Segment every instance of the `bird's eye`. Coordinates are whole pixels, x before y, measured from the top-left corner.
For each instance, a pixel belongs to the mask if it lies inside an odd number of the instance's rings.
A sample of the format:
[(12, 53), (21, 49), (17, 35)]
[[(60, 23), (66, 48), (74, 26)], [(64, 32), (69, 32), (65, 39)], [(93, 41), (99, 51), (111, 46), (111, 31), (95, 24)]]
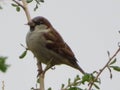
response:
[(41, 22), (36, 22), (36, 26), (37, 25), (43, 24), (43, 21), (39, 21)]

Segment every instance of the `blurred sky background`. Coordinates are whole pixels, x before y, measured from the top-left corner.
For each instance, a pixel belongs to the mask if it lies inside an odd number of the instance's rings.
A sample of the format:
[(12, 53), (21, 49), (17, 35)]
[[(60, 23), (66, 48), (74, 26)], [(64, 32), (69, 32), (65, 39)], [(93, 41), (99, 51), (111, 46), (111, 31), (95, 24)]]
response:
[[(45, 3), (41, 4), (39, 8), (35, 13), (33, 10), (33, 6), (34, 8), (35, 4), (29, 5), (30, 12), (32, 17), (38, 16), (40, 15), (46, 17), (52, 24), (61, 35), (74, 52), (80, 66), (87, 72), (93, 72), (94, 70), (98, 70), (104, 66), (108, 60), (107, 51), (110, 51), (111, 55), (116, 51), (118, 47), (117, 44), (120, 40), (120, 35), (118, 32), (120, 29), (120, 0), (45, 0)], [(5, 85), (5, 90), (30, 90), (31, 87), (35, 87), (36, 77), (37, 73), (36, 60), (35, 61), (31, 52), (28, 52), (27, 56), (22, 60), (19, 59), (20, 54), (24, 51), (24, 49), (20, 44), (26, 45), (25, 42), (25, 38), (27, 33), (29, 29), (29, 27), (25, 25), (27, 22), (25, 14), (21, 8), (21, 12), (16, 12), (15, 8), (10, 5), (10, 1), (8, 0), (4, 0), (5, 2), (1, 4), (4, 10), (0, 10), (0, 55), (4, 56), (8, 56), (7, 63), (11, 65), (7, 72), (8, 73), (1, 73), (0, 71), (0, 90), (2, 86), (2, 82), (4, 79)], [(67, 83), (68, 78), (72, 78), (73, 79), (78, 73), (81, 77), (83, 75), (78, 71), (70, 67), (63, 65), (59, 65), (61, 66), (55, 66), (56, 70), (50, 70), (46, 73), (45, 80), (45, 85), (46, 89), (50, 87), (51, 87), (55, 90), (60, 90), (61, 84), (63, 83)], [(105, 70), (100, 77), (101, 79), (102, 84), (100, 86), (101, 90), (120, 90), (120, 73), (115, 71), (113, 71), (113, 77), (112, 81), (109, 77), (109, 73), (108, 70)], [(117, 58), (118, 60), (116, 64), (120, 66), (120, 54), (118, 54)]]

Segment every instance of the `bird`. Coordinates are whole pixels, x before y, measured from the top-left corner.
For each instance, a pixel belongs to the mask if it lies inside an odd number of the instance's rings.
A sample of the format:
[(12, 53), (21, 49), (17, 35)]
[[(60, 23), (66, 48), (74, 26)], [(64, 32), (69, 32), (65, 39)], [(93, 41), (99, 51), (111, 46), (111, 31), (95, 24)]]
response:
[(41, 16), (37, 16), (30, 20), (27, 24), (28, 25), (30, 29), (26, 36), (26, 42), (28, 50), (30, 50), (32, 52), (39, 62), (40, 62), (47, 65), (46, 67), (47, 67), (46, 71), (56, 65), (59, 65), (64, 64), (69, 66), (80, 71), (83, 74), (85, 74), (85, 71), (79, 66), (77, 62), (79, 61), (75, 58), (75, 56), (73, 52), (66, 42), (64, 41), (62, 37), (56, 30), (49, 21), (45, 17)]

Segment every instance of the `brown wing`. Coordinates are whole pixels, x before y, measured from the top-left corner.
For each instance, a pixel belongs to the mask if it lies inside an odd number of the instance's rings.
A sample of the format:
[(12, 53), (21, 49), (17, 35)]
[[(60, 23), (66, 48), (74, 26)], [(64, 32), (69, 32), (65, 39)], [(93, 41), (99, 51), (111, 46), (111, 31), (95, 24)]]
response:
[(64, 57), (66, 57), (71, 60), (73, 60), (71, 62), (77, 61), (76, 60), (72, 51), (70, 48), (64, 41), (57, 31), (52, 28), (50, 29), (53, 29), (48, 32), (50, 33), (45, 33), (44, 35), (46, 39), (47, 40), (51, 41), (47, 43), (46, 46), (49, 50), (50, 49)]

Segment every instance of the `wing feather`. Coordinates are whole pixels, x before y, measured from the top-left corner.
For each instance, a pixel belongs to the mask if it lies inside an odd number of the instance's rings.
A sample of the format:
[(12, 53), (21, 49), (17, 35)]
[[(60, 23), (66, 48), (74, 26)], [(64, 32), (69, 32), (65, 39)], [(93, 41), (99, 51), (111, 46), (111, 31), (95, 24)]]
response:
[(46, 40), (47, 40), (51, 41), (47, 43), (46, 46), (49, 50), (50, 49), (64, 57), (67, 57), (68, 59), (75, 60), (76, 62), (76, 60), (72, 51), (70, 48), (64, 41), (60, 35), (55, 29), (51, 28), (52, 30), (49, 31), (49, 33), (45, 33), (44, 35)]

